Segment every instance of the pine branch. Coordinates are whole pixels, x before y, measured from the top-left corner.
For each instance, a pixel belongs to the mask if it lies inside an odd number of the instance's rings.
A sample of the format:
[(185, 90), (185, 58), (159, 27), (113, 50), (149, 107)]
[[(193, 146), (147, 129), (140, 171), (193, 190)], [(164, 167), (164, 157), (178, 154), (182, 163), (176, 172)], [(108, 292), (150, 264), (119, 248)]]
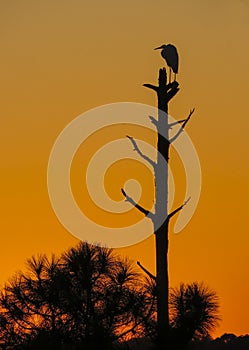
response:
[(149, 211), (144, 208), (137, 203), (130, 197), (127, 195), (123, 188), (121, 188), (121, 191), (124, 196), (126, 199), (126, 201), (130, 203), (137, 209), (146, 216), (153, 216), (153, 214)]
[(150, 119), (152, 124), (153, 124), (157, 127), (158, 126), (158, 122), (153, 116), (149, 116)]
[(180, 135), (184, 130), (184, 129), (186, 125), (190, 119), (195, 110), (195, 108), (191, 110), (190, 111), (190, 112), (187, 118), (184, 120), (182, 125), (179, 130), (169, 141), (171, 143), (173, 143)]
[(151, 164), (154, 169), (155, 165), (154, 161), (152, 161), (149, 157), (142, 153), (133, 137), (126, 135), (126, 137), (130, 140), (134, 147), (134, 151), (135, 151), (144, 159), (150, 164)]
[(154, 85), (150, 84), (143, 84), (143, 86), (153, 90), (157, 92), (158, 91), (158, 87)]
[(168, 215), (167, 220), (168, 221), (177, 213), (181, 210), (182, 210), (184, 206), (188, 203), (191, 198), (190, 196), (184, 203)]
[(169, 128), (170, 127), (177, 125), (181, 123), (184, 123), (186, 119), (182, 119), (182, 120), (177, 121), (169, 124)]
[(179, 88), (175, 87), (171, 89), (170, 89), (168, 93), (167, 91), (167, 102), (168, 102), (176, 95), (179, 90)]
[(152, 279), (156, 281), (156, 277), (151, 273), (138, 261), (137, 260), (137, 265)]
[(180, 84), (176, 81), (174, 81), (172, 82), (168, 84), (167, 84), (166, 88), (167, 86), (167, 91), (171, 89), (176, 89), (179, 85)]
[(135, 323), (132, 327), (124, 331), (124, 332), (114, 336), (115, 338), (115, 340), (117, 340), (121, 338), (130, 333), (135, 334), (135, 330), (138, 326), (144, 322), (144, 320), (142, 319), (136, 322)]

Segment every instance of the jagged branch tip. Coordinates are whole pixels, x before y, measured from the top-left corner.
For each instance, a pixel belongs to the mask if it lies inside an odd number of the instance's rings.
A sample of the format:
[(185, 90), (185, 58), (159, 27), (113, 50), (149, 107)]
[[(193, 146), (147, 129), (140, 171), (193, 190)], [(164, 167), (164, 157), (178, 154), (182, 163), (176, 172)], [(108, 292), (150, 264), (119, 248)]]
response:
[(150, 272), (138, 261), (137, 260), (137, 265), (152, 279), (155, 281), (156, 281), (156, 277)]
[(195, 110), (195, 108), (191, 109), (187, 118), (183, 120), (181, 120), (178, 122), (173, 123), (169, 125), (170, 127), (179, 123), (183, 123), (180, 127), (180, 128), (176, 134), (168, 141), (171, 143), (173, 143), (180, 135), (184, 130), (184, 129), (186, 125), (190, 119)]
[(151, 212), (147, 210), (137, 203), (130, 197), (127, 194), (123, 188), (121, 188), (121, 191), (125, 198), (127, 202), (131, 203), (134, 207), (146, 216), (148, 216), (152, 217), (154, 215)]
[(190, 201), (191, 197), (189, 197), (182, 205), (177, 208), (172, 212), (168, 215), (167, 219), (168, 221), (177, 213), (184, 208), (185, 205)]
[(156, 164), (155, 163), (155, 162), (143, 153), (142, 152), (139, 148), (136, 142), (133, 137), (132, 137), (128, 135), (125, 136), (131, 141), (131, 142), (134, 148), (134, 152), (135, 151), (145, 160), (150, 164), (154, 167), (152, 168), (154, 168)]

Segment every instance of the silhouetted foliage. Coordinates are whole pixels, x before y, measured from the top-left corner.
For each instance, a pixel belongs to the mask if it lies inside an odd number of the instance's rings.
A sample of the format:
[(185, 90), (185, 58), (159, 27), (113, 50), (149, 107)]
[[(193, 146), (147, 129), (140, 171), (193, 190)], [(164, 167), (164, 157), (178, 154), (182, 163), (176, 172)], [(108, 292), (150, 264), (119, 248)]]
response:
[[(157, 338), (156, 300), (157, 296), (156, 281), (138, 273), (129, 261), (118, 258), (111, 249), (103, 248), (85, 243), (81, 243), (76, 247), (70, 249), (58, 258), (52, 256), (49, 260), (44, 254), (27, 260), (27, 269), (25, 273), (20, 272), (7, 283), (0, 294), (0, 349), (59, 349), (63, 350), (70, 349), (98, 349), (107, 350), (111, 349), (121, 341), (137, 337), (146, 337), (155, 342)], [(179, 288), (170, 290), (170, 306), (171, 316), (170, 333), (172, 343), (179, 348), (193, 340), (199, 340), (207, 336), (218, 321), (217, 310), (218, 306), (216, 294), (202, 284), (195, 283), (187, 285), (181, 284)]]
[(153, 302), (154, 298), (151, 294), (150, 284), (144, 282), (127, 260), (122, 260), (116, 257), (110, 249), (95, 246), (84, 243), (80, 243), (76, 248), (72, 248), (58, 259), (53, 256), (50, 260), (44, 255), (33, 257), (27, 261), (27, 272), (18, 274), (6, 285), (1, 294), (0, 341), (3, 349), (38, 349), (46, 347), (46, 349), (76, 349), (80, 348), (89, 349), (110, 349), (114, 341), (128, 337), (133, 333), (144, 334), (144, 324), (154, 310)]
[[(239, 336), (237, 337), (233, 334), (223, 334), (222, 336), (213, 340), (209, 336), (201, 340), (194, 340), (188, 345), (182, 349), (189, 350), (249, 350), (249, 335)], [(154, 350), (153, 344), (148, 341), (148, 339), (132, 339), (122, 346), (119, 350)], [(180, 350), (180, 349), (176, 343), (170, 349)]]
[[(169, 294), (170, 328), (168, 346), (173, 348), (183, 349), (193, 341), (198, 341), (209, 338), (211, 339), (210, 332), (217, 326), (220, 319), (218, 312), (219, 309), (218, 298), (215, 292), (211, 290), (202, 283), (195, 282), (190, 284), (180, 284), (180, 288), (171, 288)], [(152, 315), (147, 325), (149, 327), (146, 332), (156, 344), (157, 340), (157, 330), (156, 315)]]
[(206, 338), (210, 335), (210, 332), (217, 326), (219, 319), (218, 311), (219, 305), (217, 296), (215, 292), (211, 290), (202, 283), (195, 282), (188, 285), (182, 283), (179, 288), (171, 289), (170, 296), (171, 325), (172, 339), (179, 344), (179, 346), (188, 344), (192, 340), (198, 340)]
[(189, 349), (194, 350), (248, 350), (249, 348), (249, 335), (239, 336), (237, 337), (233, 334), (228, 333), (230, 334), (225, 333), (220, 337), (213, 340), (212, 339), (208, 339), (194, 342)]

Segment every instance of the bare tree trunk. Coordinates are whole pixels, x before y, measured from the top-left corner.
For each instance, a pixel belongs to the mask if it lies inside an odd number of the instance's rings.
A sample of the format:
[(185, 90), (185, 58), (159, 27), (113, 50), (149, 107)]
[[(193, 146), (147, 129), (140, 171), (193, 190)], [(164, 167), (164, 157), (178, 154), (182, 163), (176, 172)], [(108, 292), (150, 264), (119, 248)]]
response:
[(191, 116), (194, 110), (190, 112), (189, 116), (185, 119), (178, 122), (183, 123), (181, 127), (174, 137), (169, 140), (169, 130), (171, 126), (168, 120), (168, 103), (177, 93), (179, 89), (177, 81), (167, 84), (167, 78), (166, 69), (162, 68), (159, 72), (159, 82), (158, 86), (150, 84), (144, 84), (144, 86), (156, 92), (158, 100), (158, 120), (151, 117), (152, 122), (156, 125), (158, 133), (158, 141), (157, 145), (158, 155), (156, 165), (146, 156), (141, 152), (136, 142), (132, 137), (128, 136), (135, 150), (139, 155), (154, 166), (155, 172), (156, 199), (155, 206), (155, 214), (153, 214), (134, 201), (122, 188), (121, 190), (127, 201), (129, 202), (147, 217), (153, 220), (156, 243), (156, 276), (153, 276), (147, 269), (142, 266), (140, 262), (137, 262), (144, 272), (148, 274), (150, 278), (156, 279), (157, 288), (157, 326), (158, 342), (164, 349), (169, 343), (170, 328), (169, 319), (169, 288), (168, 265), (168, 248), (169, 244), (168, 237), (168, 230), (170, 218), (183, 208), (187, 201), (170, 213), (168, 211), (168, 165), (170, 144), (180, 135)]
[(164, 220), (168, 217), (168, 166), (162, 163), (164, 159), (168, 163), (169, 155), (169, 141), (168, 112), (166, 74), (166, 70), (160, 70), (159, 75), (159, 84), (157, 92), (158, 100), (158, 142), (157, 147), (158, 151), (157, 166), (155, 171), (156, 193), (156, 200), (155, 211), (156, 221), (162, 219), (165, 223), (155, 231), (156, 247), (156, 267), (157, 293), (157, 307), (158, 329), (158, 339), (161, 344), (166, 344), (169, 332), (169, 319), (168, 296), (169, 283), (168, 274), (168, 220)]
[[(165, 68), (159, 70), (159, 83), (157, 87), (146, 83), (145, 86), (156, 91), (158, 100), (158, 120), (157, 124), (158, 134), (158, 141), (157, 145), (158, 155), (155, 170), (156, 197), (154, 222), (156, 245), (156, 273), (157, 295), (157, 328), (159, 344), (164, 346), (168, 343), (169, 337), (169, 287), (168, 264), (168, 248), (169, 244), (168, 235), (169, 220), (168, 205), (168, 170), (169, 150), (170, 146), (169, 137), (168, 106), (169, 101), (178, 91), (178, 83), (174, 82), (167, 85), (167, 76)], [(164, 222), (159, 228), (158, 226), (158, 222)]]

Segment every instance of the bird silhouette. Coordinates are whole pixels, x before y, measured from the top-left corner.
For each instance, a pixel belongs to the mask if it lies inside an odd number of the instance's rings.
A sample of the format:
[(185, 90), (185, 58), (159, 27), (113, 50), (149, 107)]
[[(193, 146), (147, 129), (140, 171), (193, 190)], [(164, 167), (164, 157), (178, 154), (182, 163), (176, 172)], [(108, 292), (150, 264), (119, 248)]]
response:
[(161, 54), (163, 58), (164, 58), (168, 66), (170, 67), (169, 82), (171, 82), (171, 71), (173, 71), (175, 75), (174, 76), (174, 80), (176, 80), (176, 75), (178, 72), (179, 59), (177, 50), (175, 46), (171, 44), (165, 45), (164, 43), (163, 45), (154, 49), (154, 50), (161, 49), (162, 49)]

